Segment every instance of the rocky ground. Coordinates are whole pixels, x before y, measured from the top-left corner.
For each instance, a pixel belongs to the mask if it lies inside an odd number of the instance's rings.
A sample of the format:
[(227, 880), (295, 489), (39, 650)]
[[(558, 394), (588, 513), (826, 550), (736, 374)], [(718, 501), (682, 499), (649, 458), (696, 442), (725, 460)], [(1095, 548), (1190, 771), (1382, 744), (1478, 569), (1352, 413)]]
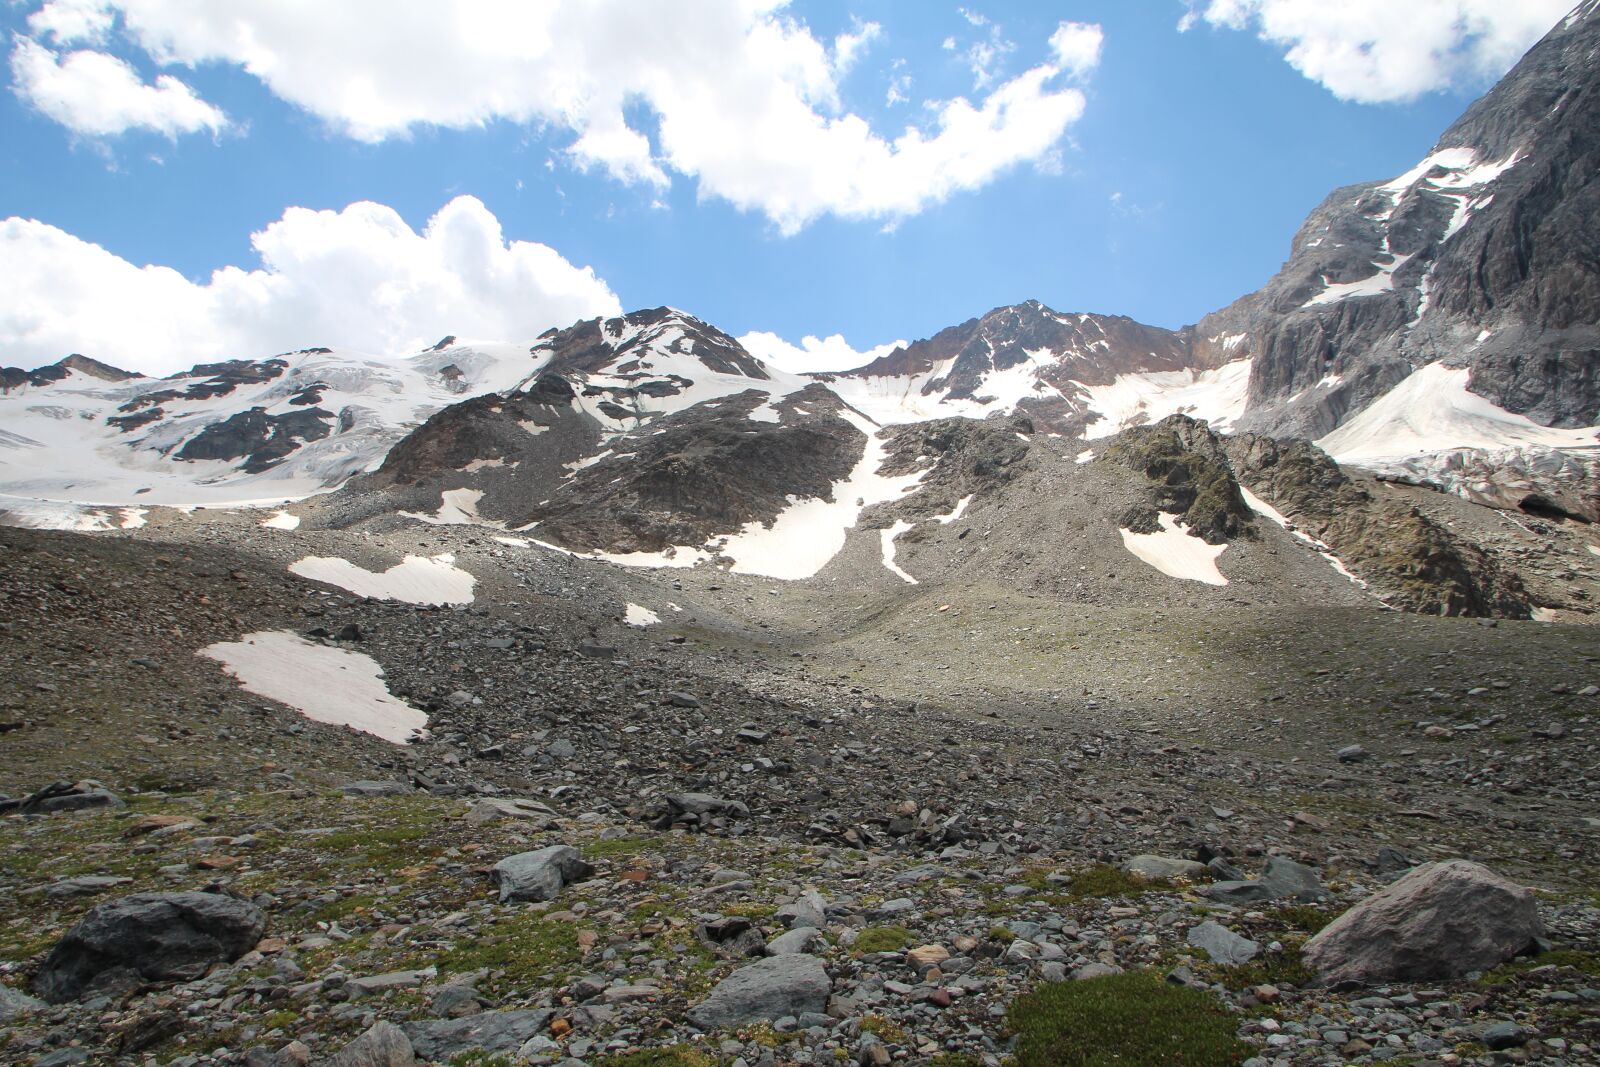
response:
[[(942, 540), (902, 543), (902, 563), (935, 579), (907, 586), (880, 566), (876, 530), (863, 530), (820, 578), (795, 585), (710, 571), (640, 572), (504, 544), (485, 529), (396, 523), (388, 530), (260, 530), (261, 514), (155, 512), (143, 531), (91, 536), (0, 530), (4, 566), (0, 792), (23, 796), (57, 779), (102, 782), (126, 807), (5, 817), (0, 836), (0, 976), (25, 990), (62, 934), (98, 903), (136, 892), (224, 888), (263, 910), (265, 941), (194, 981), (130, 981), (6, 1022), (4, 1054), (19, 1063), (322, 1062), (382, 1019), (398, 1024), (419, 1059), (487, 1063), (480, 1053), (597, 1063), (997, 1063), (1013, 1052), (1018, 995), (1102, 966), (1207, 986), (1263, 1063), (1595, 1061), (1600, 922), (1596, 737), (1600, 647), (1590, 627), (1401, 616), (1354, 596), (1337, 605), (1276, 608), (1233, 588), (1178, 598), (1075, 596), (1058, 583), (990, 580), (938, 582)], [(1552, 955), (1453, 977), (1334, 992), (1317, 985), (1297, 949), (1310, 933), (1420, 860), (1468, 857), (1537, 890)], [(404, 747), (315, 722), (241, 689), (197, 648), (270, 630), (289, 630), (373, 656), (394, 693), (429, 712), (429, 738)], [(300, 555), (336, 554), (373, 568), (447, 551), (480, 580), (471, 608), (426, 608), (354, 597), (286, 573)], [(824, 999), (755, 1025), (697, 1015), (715, 985), (784, 934), (824, 971)], [(490, 871), (503, 857), (568, 844), (595, 868), (547, 902), (500, 901)], [(1220, 900), (1200, 894), (1216, 877), (1259, 873), (1275, 857), (1315, 866), (1329, 899)], [(1141, 882), (1120, 867), (1150, 854), (1222, 863), (1176, 882)], [(1218, 964), (1189, 937), (1210, 919), (1257, 946), (1245, 963)], [(659, 626), (624, 626), (628, 602), (658, 611)], [(781, 982), (816, 982), (808, 962), (778, 963)], [(1295, 566), (1268, 543), (1253, 548), (1262, 567)]]

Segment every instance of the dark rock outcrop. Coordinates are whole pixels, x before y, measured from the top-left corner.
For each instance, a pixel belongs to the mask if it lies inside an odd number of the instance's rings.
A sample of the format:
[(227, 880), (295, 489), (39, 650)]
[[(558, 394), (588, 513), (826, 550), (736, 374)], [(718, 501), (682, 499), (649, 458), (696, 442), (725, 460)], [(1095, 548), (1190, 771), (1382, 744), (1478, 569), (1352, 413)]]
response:
[(1500, 568), (1482, 549), (1421, 513), (1416, 507), (1401, 501), (1380, 500), (1350, 479), (1322, 450), (1304, 440), (1280, 441), (1252, 433), (1228, 439), (1226, 449), (1240, 482), (1267, 501), (1306, 534), (1319, 541), (1392, 606), (1425, 614), (1528, 618), (1531, 608), (1519, 577)]
[(265, 930), (266, 916), (250, 902), (212, 892), (137, 893), (96, 906), (56, 944), (44, 961), (34, 981), (34, 990), (48, 1002), (59, 1003), (75, 999), (114, 972), (142, 980), (186, 980), (200, 977), (215, 964), (235, 960), (256, 945)]

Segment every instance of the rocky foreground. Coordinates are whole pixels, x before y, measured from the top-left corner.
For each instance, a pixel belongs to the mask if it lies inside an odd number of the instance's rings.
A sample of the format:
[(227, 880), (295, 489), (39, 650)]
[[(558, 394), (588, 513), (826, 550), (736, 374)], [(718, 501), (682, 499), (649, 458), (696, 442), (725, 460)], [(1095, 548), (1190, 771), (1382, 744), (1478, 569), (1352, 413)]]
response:
[(181, 796), (59, 792), (0, 830), (10, 880), (0, 951), (19, 986), (2, 995), (8, 1061), (44, 1065), (114, 1062), (387, 1065), (418, 1063), (1001, 1063), (1030, 1024), (1017, 999), (1037, 987), (1137, 973), (1206, 992), (1238, 1037), (1237, 1063), (1594, 1063), (1600, 907), (1591, 895), (1535, 895), (1465, 861), (1416, 867), (1392, 849), (1380, 861), (1387, 873), (1330, 878), (1283, 856), (1262, 865), (1138, 856), (1118, 868), (988, 845), (893, 853), (716, 833), (711, 797), (676, 797), (667, 831), (593, 811), (564, 816), (533, 800), (435, 797), (390, 780), (314, 790), (286, 771), (256, 768), (248, 788)]
[[(0, 531), (6, 598), (0, 824), (0, 1053), (17, 1064), (447, 1064), (1078, 1063), (1116, 1054), (1124, 1063), (1585, 1063), (1600, 1060), (1600, 909), (1595, 872), (1594, 643), (1587, 628), (1333, 611), (1209, 616), (1065, 606), (987, 586), (897, 591), (827, 638), (816, 618), (842, 619), (859, 586), (790, 593), (765, 580), (689, 571), (668, 579), (683, 616), (645, 630), (621, 625), (615, 608), (661, 579), (546, 554), (507, 553), (473, 529), (427, 529), (427, 549), (452, 551), (483, 577), (483, 608), (427, 609), (342, 595), (289, 575), (270, 538), (244, 552), (217, 516), (144, 539)], [(384, 666), (392, 690), (429, 712), (429, 738), (398, 747), (245, 693), (197, 648), (285, 628), (316, 645), (361, 650)]]

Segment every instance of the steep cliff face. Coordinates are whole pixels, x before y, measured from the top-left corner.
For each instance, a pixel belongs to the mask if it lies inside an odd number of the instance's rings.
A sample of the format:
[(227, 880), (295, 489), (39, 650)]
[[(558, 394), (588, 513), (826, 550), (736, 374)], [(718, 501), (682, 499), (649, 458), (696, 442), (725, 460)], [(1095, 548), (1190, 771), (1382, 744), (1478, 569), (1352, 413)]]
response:
[(1290, 258), (1266, 287), (1203, 319), (1190, 333), (1196, 361), (1214, 360), (1220, 344), (1253, 358), (1248, 410), (1239, 427), (1289, 436), (1323, 437), (1430, 362), (1471, 368), (1470, 390), (1506, 411), (1548, 427), (1588, 427), (1600, 421), (1600, 250), (1593, 224), (1600, 210), (1600, 75), (1593, 58), (1600, 43), (1600, 6), (1591, 1), (1557, 26), (1496, 86), (1446, 131), (1428, 157), (1402, 176), (1337, 189), (1312, 213), (1293, 240)]

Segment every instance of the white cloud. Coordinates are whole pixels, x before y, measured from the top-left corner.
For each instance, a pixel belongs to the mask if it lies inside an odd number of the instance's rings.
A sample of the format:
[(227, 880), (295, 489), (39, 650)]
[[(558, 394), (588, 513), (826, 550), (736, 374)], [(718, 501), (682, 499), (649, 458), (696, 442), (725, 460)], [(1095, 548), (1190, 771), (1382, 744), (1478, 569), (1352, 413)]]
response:
[(144, 83), (137, 72), (124, 60), (102, 52), (79, 50), (62, 55), (32, 39), (18, 37), (11, 56), (14, 92), (24, 101), (57, 122), (81, 134), (98, 137), (115, 136), (137, 128), (172, 137), (207, 130), (215, 134), (227, 127), (229, 121), (221, 110), (201, 99), (190, 87), (172, 75), (157, 75), (153, 85)]
[[(698, 181), (701, 193), (765, 215), (789, 234), (821, 215), (895, 220), (987, 183), (1010, 168), (1046, 157), (1085, 107), (1081, 90), (1061, 84), (1077, 70), (1052, 48), (1049, 59), (1004, 82), (991, 70), (981, 99), (934, 102), (921, 126), (882, 135), (841, 102), (840, 81), (881, 31), (864, 22), (826, 44), (783, 10), (786, 0), (685, 0), (673, 4), (615, 0), (442, 0), (413, 4), (360, 0), (318, 4), (260, 0), (52, 0), (35, 12), (34, 31), (89, 37), (106, 32), (96, 13), (115, 13), (118, 47), (137, 48), (160, 66), (231, 65), (245, 70), (275, 94), (356, 140), (375, 142), (431, 126), (465, 128), (506, 120), (572, 136), (567, 152), (580, 167), (601, 169), (619, 181), (663, 188), (675, 173)], [(78, 112), (52, 113), (70, 126)], [(16, 47), (43, 48), (24, 37)], [(642, 115), (657, 128), (636, 128)]]
[(477, 199), (461, 196), (445, 205), (418, 234), (390, 207), (363, 201), (336, 212), (293, 208), (251, 238), (262, 264), (258, 269), (223, 268), (199, 284), (164, 266), (138, 266), (49, 224), (15, 217), (0, 222), (0, 348), (11, 361), (33, 366), (77, 351), (145, 373), (169, 373), (203, 361), (263, 355), (320, 344), (388, 355), (414, 351), (447, 333), (507, 340), (531, 338), (553, 325), (565, 326), (581, 318), (620, 313), (619, 300), (590, 268), (577, 268), (544, 244), (505, 240), (497, 218)]
[(1201, 19), (1215, 26), (1255, 31), (1261, 39), (1286, 50), (1286, 60), (1306, 77), (1321, 84), (1341, 99), (1365, 103), (1408, 101), (1433, 91), (1476, 87), (1501, 75), (1569, 10), (1573, 0), (1341, 0), (1190, 0), (1190, 10), (1179, 23), (1180, 30), (1190, 29)]
[(1085, 78), (1098, 66), (1104, 41), (1104, 34), (1100, 25), (1077, 22), (1061, 22), (1049, 42), (1064, 70), (1075, 77)]
[(861, 23), (857, 22), (852, 32), (839, 34), (835, 37), (834, 54), (832, 65), (836, 75), (841, 77), (850, 71), (865, 54), (871, 43), (881, 37), (881, 25), (875, 22)]
[(906, 341), (898, 340), (860, 351), (851, 347), (842, 335), (836, 334), (823, 338), (807, 335), (796, 346), (772, 332), (756, 331), (737, 338), (752, 355), (770, 365), (792, 373), (839, 371), (855, 369), (907, 345)]

